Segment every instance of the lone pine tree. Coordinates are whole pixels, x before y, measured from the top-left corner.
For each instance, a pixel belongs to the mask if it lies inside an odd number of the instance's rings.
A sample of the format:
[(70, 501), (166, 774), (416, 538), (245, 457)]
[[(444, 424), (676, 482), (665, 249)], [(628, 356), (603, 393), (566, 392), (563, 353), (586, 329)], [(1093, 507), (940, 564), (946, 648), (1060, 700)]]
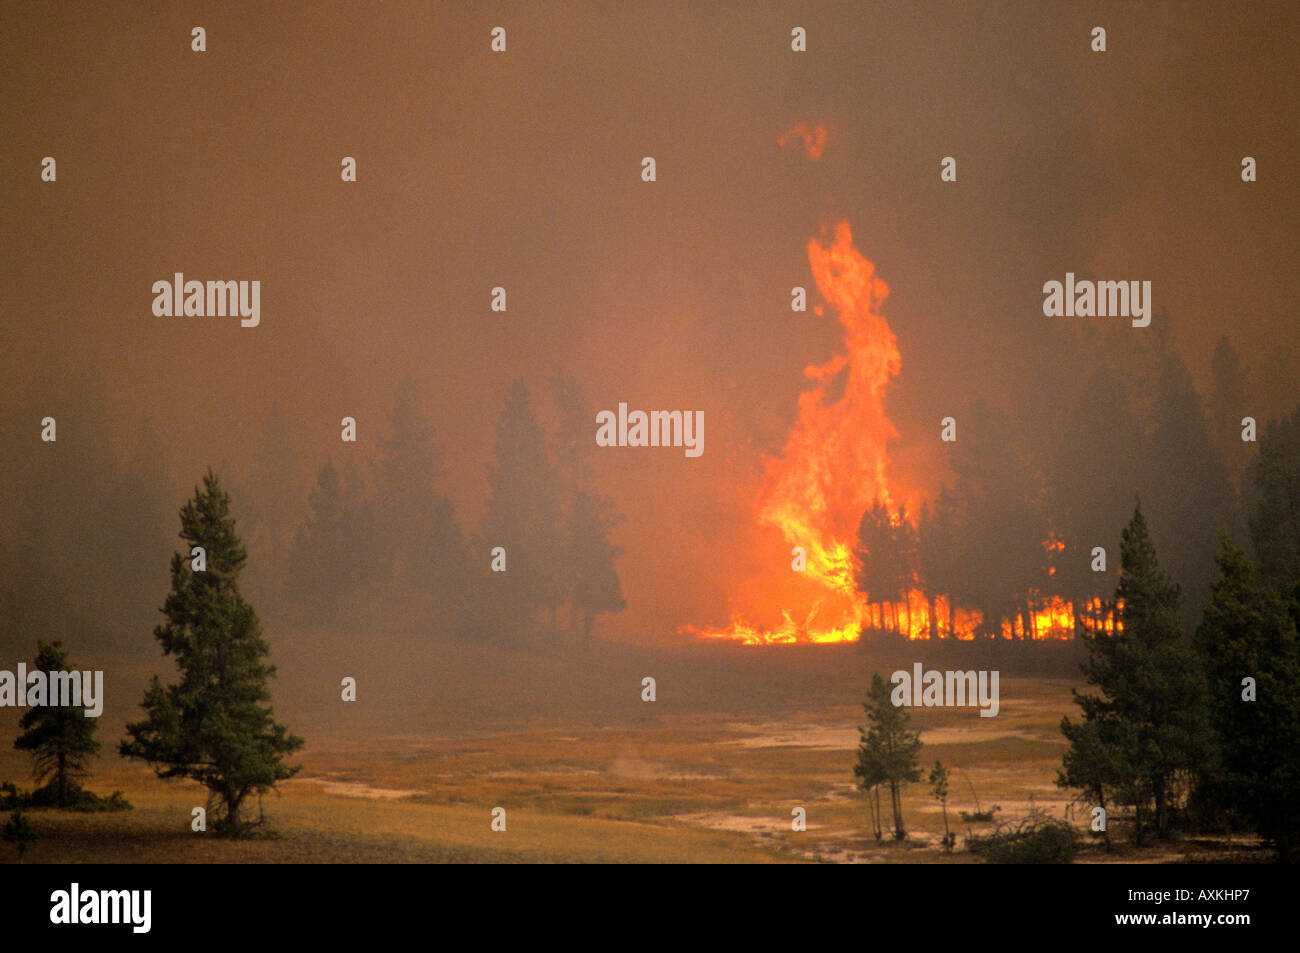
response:
[[(86, 775), (86, 762), (99, 751), (99, 743), (93, 739), (97, 719), (86, 716), (84, 705), (60, 706), (45, 704), (31, 708), (23, 716), (19, 724), (23, 732), (14, 742), (14, 748), (31, 752), (33, 763), (33, 774), (38, 784), (47, 781), (45, 789), (59, 808), (68, 807), (76, 798), (79, 788), (77, 781)], [(34, 670), (48, 673), (73, 671), (68, 656), (59, 641), (51, 643), (39, 642)]]
[(910, 728), (910, 719), (907, 710), (892, 703), (890, 685), (877, 673), (873, 673), (871, 686), (864, 704), (868, 725), (859, 729), (861, 739), (854, 773), (859, 779), (859, 786), (870, 794), (880, 785), (889, 784), (895, 839), (902, 840), (906, 835), (902, 819), (901, 790), (903, 783), (920, 781), (921, 773), (916, 759), (922, 746), (918, 732)]
[(1061, 786), (1079, 789), (1105, 807), (1106, 796), (1135, 807), (1135, 838), (1140, 842), (1148, 822), (1148, 808), (1153, 806), (1154, 828), (1161, 837), (1170, 831), (1170, 808), (1181, 785), (1212, 752), (1213, 741), (1204, 703), (1206, 682), (1198, 659), (1180, 629), (1180, 590), (1161, 569), (1139, 504), (1122, 536), (1120, 577), (1115, 596), (1122, 628), (1113, 634), (1099, 632), (1087, 640), (1088, 655), (1082, 667), (1087, 681), (1101, 691), (1100, 695), (1073, 693), (1084, 717), (1079, 723), (1063, 718), (1061, 728), (1070, 745), (1056, 783)]
[[(301, 747), (304, 741), (273, 720), (267, 683), (275, 668), (264, 661), (270, 653), (255, 612), (239, 593), (238, 578), (247, 558), (229, 511), (230, 498), (210, 471), (195, 495), (179, 512), (187, 554), (173, 554), (171, 563), (172, 587), (162, 610), (168, 621), (154, 629), (165, 655), (174, 655), (182, 678), (177, 684), (163, 685), (155, 675), (141, 705), (147, 718), (127, 726), (128, 738), (119, 746), (122, 755), (147, 761), (162, 778), (185, 777), (197, 780), (209, 790), (209, 814), (218, 833), (237, 835), (249, 826), (240, 817), (247, 796), (263, 793), (299, 770), (284, 763), (284, 756)], [(205, 548), (206, 569), (194, 571), (189, 553), (195, 545)]]

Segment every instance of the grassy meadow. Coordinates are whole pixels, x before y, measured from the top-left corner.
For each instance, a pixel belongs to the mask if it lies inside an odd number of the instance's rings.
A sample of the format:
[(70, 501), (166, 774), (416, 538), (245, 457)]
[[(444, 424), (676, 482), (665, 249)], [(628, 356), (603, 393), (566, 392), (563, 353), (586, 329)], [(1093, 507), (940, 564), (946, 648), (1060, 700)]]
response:
[[(773, 862), (978, 863), (963, 847), (966, 835), (993, 826), (963, 823), (958, 812), (999, 806), (998, 819), (1014, 819), (1037, 807), (1085, 828), (1086, 817), (1053, 782), (1064, 746), (1058, 725), (1081, 681), (1048, 673), (1002, 671), (1000, 714), (981, 719), (976, 708), (913, 710), (924, 744), (920, 760), (924, 775), (937, 757), (950, 767), (949, 823), (959, 838), (956, 853), (942, 852), (943, 813), (923, 781), (903, 794), (908, 840), (877, 842), (870, 834), (867, 806), (853, 779), (863, 691), (873, 669), (886, 673), (918, 659), (934, 667), (989, 667), (966, 660), (943, 661), (956, 647), (897, 646), (883, 653), (857, 646), (752, 648), (700, 645), (659, 652), (601, 642), (589, 656), (562, 648), (547, 652), (468, 648), (392, 633), (361, 643), (351, 634), (300, 630), (274, 643), (276, 716), (306, 738), (298, 775), (261, 800), (266, 822), (260, 836), (233, 841), (190, 831), (191, 808), (205, 803), (205, 791), (191, 781), (159, 781), (146, 766), (118, 758), (115, 746), (152, 670), (168, 675), (165, 665), (107, 671), (107, 706), (97, 734), (103, 748), (86, 786), (104, 795), (120, 788), (135, 809), (111, 814), (29, 810), (38, 835), (25, 863), (159, 862), (194, 863), (646, 862), (767, 863)], [(1143, 850), (1085, 850), (1079, 861), (1161, 862), (1223, 856), (1225, 845), (1200, 842)], [(30, 787), (28, 758), (6, 742), (0, 749), (0, 776)], [(337, 685), (345, 674), (358, 678), (358, 701), (342, 703)], [(16, 737), (18, 712), (4, 711), (0, 737)], [(641, 701), (641, 678), (656, 677), (657, 701)], [(491, 810), (506, 808), (506, 831), (491, 830)], [(807, 830), (792, 831), (792, 809), (806, 809)], [(14, 848), (0, 844), (0, 857), (13, 862)]]

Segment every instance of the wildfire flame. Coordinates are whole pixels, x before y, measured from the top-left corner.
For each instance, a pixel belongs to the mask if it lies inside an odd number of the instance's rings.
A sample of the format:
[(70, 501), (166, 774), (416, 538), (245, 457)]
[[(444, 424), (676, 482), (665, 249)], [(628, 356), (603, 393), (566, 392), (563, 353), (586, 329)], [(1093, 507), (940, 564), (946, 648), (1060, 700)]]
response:
[[(903, 520), (888, 482), (888, 443), (899, 435), (883, 409), (886, 389), (902, 369), (895, 335), (880, 310), (890, 291), (873, 266), (854, 246), (849, 223), (840, 220), (828, 244), (813, 238), (806, 248), (817, 289), (837, 314), (844, 331), (843, 352), (803, 372), (813, 384), (798, 398), (798, 416), (778, 457), (767, 458), (754, 509), (758, 526), (778, 531), (795, 560), (803, 551), (803, 572), (794, 572), (780, 559), (770, 561), (771, 568), (742, 587), (733, 598), (733, 608), (728, 626), (720, 628), (681, 627), (683, 633), (755, 644), (844, 642), (857, 640), (864, 628), (895, 629), (914, 639), (931, 637), (972, 639), (983, 621), (979, 611), (952, 606), (944, 595), (931, 601), (915, 586), (902, 602), (868, 602), (856, 585), (858, 527), (864, 511), (880, 500), (897, 526)], [(1030, 602), (1037, 607), (1000, 624), (1005, 638), (1042, 638), (1074, 635), (1076, 614), (1069, 600), (1035, 593)], [(1045, 552), (1057, 553), (1065, 544), (1054, 536), (1044, 543)], [(785, 136), (803, 135), (811, 157), (807, 128), (800, 125)], [(1100, 615), (1104, 608), (1096, 600), (1080, 609)], [(781, 620), (764, 625), (751, 620), (757, 615)], [(1113, 631), (1113, 618), (1098, 624)]]
[[(877, 498), (889, 504), (886, 443), (899, 435), (883, 410), (884, 390), (900, 370), (901, 360), (894, 334), (878, 310), (889, 294), (887, 285), (875, 273), (875, 266), (855, 249), (849, 224), (840, 220), (827, 246), (815, 238), (808, 243), (809, 263), (819, 291), (837, 313), (845, 334), (844, 352), (819, 365), (810, 365), (804, 372), (814, 385), (798, 397), (798, 417), (779, 456), (767, 460), (755, 510), (760, 524), (778, 529), (788, 545), (804, 549), (806, 564), (803, 574), (805, 610), (797, 620), (786, 607), (781, 609), (782, 623), (766, 631), (735, 615), (727, 629), (687, 629), (702, 636), (736, 639), (749, 643), (850, 641), (857, 639), (866, 614), (866, 600), (856, 589), (854, 543), (860, 516)], [(842, 385), (838, 400), (829, 396)], [(770, 591), (790, 588), (779, 583)]]

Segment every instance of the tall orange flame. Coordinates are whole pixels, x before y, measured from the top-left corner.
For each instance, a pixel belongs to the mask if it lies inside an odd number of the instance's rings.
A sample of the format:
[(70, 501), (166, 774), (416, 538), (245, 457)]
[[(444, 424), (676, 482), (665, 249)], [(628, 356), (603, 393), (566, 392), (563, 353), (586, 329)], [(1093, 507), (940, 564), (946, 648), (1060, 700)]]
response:
[[(878, 600), (870, 606), (856, 584), (858, 526), (865, 511), (879, 500), (897, 527), (902, 519), (888, 482), (888, 443), (899, 435), (884, 410), (884, 392), (902, 368), (896, 337), (880, 310), (890, 291), (873, 266), (854, 246), (848, 222), (839, 221), (828, 245), (814, 238), (807, 245), (811, 270), (821, 295), (836, 312), (844, 331), (843, 352), (803, 372), (814, 384), (798, 398), (798, 415), (779, 456), (767, 459), (755, 506), (757, 525), (778, 530), (793, 558), (791, 566), (779, 559), (734, 595), (730, 624), (722, 628), (681, 627), (680, 632), (753, 644), (845, 642), (858, 639), (864, 627), (898, 630), (910, 638), (974, 638), (983, 620), (979, 611), (951, 605), (946, 595), (931, 600), (914, 584), (899, 603)], [(1070, 601), (1033, 592), (1028, 601), (1036, 607), (999, 623), (1004, 638), (1068, 637), (1075, 633), (1075, 611)], [(1114, 632), (1117, 625), (1098, 600), (1079, 608), (1095, 617), (1097, 629)], [(1048, 553), (1063, 551), (1065, 543), (1054, 536), (1043, 543)], [(781, 621), (763, 625), (752, 620), (756, 615)]]
[[(875, 275), (875, 266), (856, 250), (847, 221), (838, 222), (829, 246), (814, 239), (808, 243), (809, 261), (819, 292), (836, 311), (845, 334), (844, 352), (803, 372), (815, 384), (799, 396), (797, 419), (779, 456), (767, 460), (755, 511), (760, 524), (777, 528), (791, 547), (801, 547), (806, 552), (802, 612), (796, 621), (789, 606), (780, 606), (783, 623), (765, 631), (735, 613), (727, 629), (685, 629), (697, 634), (756, 643), (808, 641), (829, 642), (857, 639), (867, 606), (854, 583), (854, 543), (861, 514), (877, 498), (889, 504), (886, 443), (898, 435), (882, 407), (885, 389), (900, 370), (901, 361), (894, 333), (879, 312), (889, 287)], [(790, 582), (776, 581), (769, 591), (789, 590)], [(829, 396), (843, 387), (837, 400)]]

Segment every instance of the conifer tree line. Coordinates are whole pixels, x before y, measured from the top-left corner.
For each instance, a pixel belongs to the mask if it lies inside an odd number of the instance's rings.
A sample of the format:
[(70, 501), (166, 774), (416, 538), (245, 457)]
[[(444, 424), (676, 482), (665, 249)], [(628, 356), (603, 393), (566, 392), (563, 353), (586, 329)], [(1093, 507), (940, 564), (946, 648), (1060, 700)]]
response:
[(1300, 854), (1300, 406), (1289, 417), (1266, 426), (1245, 494), (1251, 505), (1247, 535), (1254, 558), (1228, 531), (1221, 532), (1211, 598), (1193, 627), (1183, 624), (1183, 590), (1161, 563), (1140, 501), (1122, 535), (1120, 575), (1111, 605), (1123, 625), (1118, 632), (1090, 632), (1084, 669), (1088, 689), (1075, 693), (1081, 718), (1063, 718), (1061, 729), (1069, 743), (1057, 783), (1078, 793), (1080, 804), (1123, 818), (1136, 843), (1198, 831), (1254, 831), (1275, 847), (1279, 860), (1295, 863)]
[[(306, 515), (288, 546), (283, 593), (308, 617), (359, 622), (369, 606), (388, 606), (419, 619), (429, 630), (446, 637), (513, 643), (567, 641), (587, 649), (596, 617), (625, 607), (615, 563), (620, 551), (609, 538), (621, 518), (611, 499), (595, 489), (592, 465), (594, 419), (573, 376), (558, 374), (548, 383), (557, 422), (551, 435), (540, 424), (531, 392), (521, 379), (512, 384), (497, 424), (493, 459), (487, 469), (489, 492), (479, 534), (465, 534), (449, 499), (438, 490), (446, 467), (435, 427), (423, 413), (414, 383), (406, 378), (398, 386), (382, 455), (374, 468), (372, 493), (355, 465), (339, 470), (330, 459), (322, 465), (308, 495)], [(255, 491), (251, 532), (269, 532), (274, 520), (260, 521)], [(283, 498), (277, 494), (261, 494), (262, 501)], [(258, 472), (275, 472), (271, 464)]]
[[(562, 611), (569, 631), (588, 648), (595, 616), (624, 608), (609, 531), (619, 519), (611, 501), (594, 489), (588, 422), (593, 419), (572, 376), (557, 375), (552, 382), (559, 423), (549, 440), (533, 411), (530, 393), (522, 381), (514, 382), (500, 418), (482, 538), (467, 542), (461, 535), (450, 502), (433, 488), (444, 471), (434, 429), (421, 413), (414, 384), (406, 379), (397, 390), (390, 435), (376, 471), (377, 497), (362, 488), (354, 466), (344, 479), (327, 460), (308, 498), (309, 516), (289, 544), (288, 597), (312, 613), (336, 613), (365, 596), (422, 601), (447, 635), (521, 641), (539, 636), (557, 639)], [(127, 724), (119, 754), (148, 763), (160, 778), (191, 778), (209, 790), (208, 802), (195, 828), (237, 837), (262, 824), (249, 816), (249, 804), (299, 771), (288, 759), (305, 741), (274, 720), (269, 683), (275, 672), (257, 613), (245, 597), (241, 577), (250, 558), (228, 492), (211, 469), (180, 511), (181, 552), (171, 552), (171, 584), (154, 637), (178, 669), (179, 680), (152, 679), (140, 704), (145, 717)], [(98, 810), (130, 807), (118, 794), (104, 800), (79, 786), (99, 745), (82, 705), (39, 704), (24, 716), (15, 746), (32, 754), (34, 777), (45, 785), (26, 795), (6, 781), (0, 802), (16, 811), (35, 804)], [(291, 463), (283, 421), (274, 413), (259, 455), (266, 468)], [(255, 498), (249, 521), (273, 553), (275, 524), (270, 514), (283, 496)], [(35, 669), (62, 672), (71, 664), (58, 641), (39, 644)], [(15, 816), (10, 837), (25, 850), (33, 834), (24, 817)], [(483, 551), (482, 570), (468, 565), (470, 547)]]
[(1255, 831), (1273, 846), (1284, 863), (1300, 858), (1300, 407), (1288, 419), (1268, 426), (1254, 473), (1255, 511), (1249, 522), (1254, 562), (1228, 533), (1222, 534), (1211, 598), (1194, 629), (1181, 624), (1182, 590), (1160, 563), (1140, 502), (1122, 535), (1120, 579), (1111, 603), (1123, 625), (1116, 632), (1090, 632), (1083, 671), (1089, 687), (1074, 694), (1082, 717), (1063, 719), (1061, 727), (1069, 745), (1056, 783), (1077, 792), (1082, 806), (1109, 811), (1110, 824), (1122, 816), (1136, 843), (1191, 831)]
[[(13, 658), (29, 657), (34, 639), (60, 641), (78, 655), (88, 647), (117, 652), (138, 646), (138, 632), (153, 625), (162, 591), (157, 570), (158, 554), (170, 551), (175, 535), (175, 508), (162, 467), (163, 437), (148, 417), (125, 417), (115, 426), (113, 408), (103, 381), (94, 372), (70, 374), (53, 383), (40, 379), (0, 415), (0, 438), (7, 449), (0, 457), (0, 632), (0, 645)], [(56, 442), (41, 441), (39, 425), (46, 417), (56, 421)]]
[[(862, 515), (855, 546), (860, 570), (855, 583), (872, 608), (867, 635), (908, 632), (928, 619), (930, 639), (951, 637), (954, 610), (979, 612), (976, 637), (1001, 637), (1005, 621), (1016, 638), (1077, 637), (1103, 623), (1101, 604), (1114, 589), (1119, 561), (1117, 528), (1124, 524), (1138, 488), (1168, 569), (1183, 584), (1180, 621), (1192, 627), (1210, 600), (1220, 532), (1244, 539), (1259, 442), (1243, 440), (1243, 418), (1252, 417), (1260, 441), (1267, 422), (1290, 411), (1276, 399), (1250, 398), (1246, 372), (1226, 336), (1213, 350), (1210, 385), (1203, 396), (1195, 388), (1183, 359), (1168, 343), (1167, 314), (1164, 322), (1124, 357), (1079, 351), (1067, 379), (1047, 385), (1059, 389), (1053, 412), (1022, 413), (979, 397), (957, 419), (956, 440), (944, 446), (951, 477), (917, 512), (891, 511), (879, 500)], [(1036, 613), (1056, 596), (1070, 604), (1073, 614), (1056, 632), (1039, 632)], [(1095, 568), (1094, 546), (1106, 550), (1105, 570)], [(905, 597), (913, 589), (923, 594), (924, 606)]]
[[(555, 374), (535, 397), (521, 381), (509, 388), (495, 421), (495, 459), (486, 462), (490, 497), (478, 533), (466, 526), (443, 489), (448, 452), (438, 437), (435, 401), (408, 378), (398, 382), (385, 418), (360, 420), (365, 447), (343, 442), (322, 455), (309, 482), (302, 469), (304, 438), (274, 403), (250, 428), (254, 436), (250, 465), (236, 469), (218, 453), (211, 462), (232, 498), (232, 510), (252, 559), (244, 586), (258, 605), (310, 624), (408, 627), (437, 637), (588, 645), (597, 618), (624, 607), (611, 534), (621, 518), (610, 498), (597, 490), (592, 467), (594, 417), (572, 375)], [(3, 422), (8, 439), (32, 441), (16, 424), (56, 417), (58, 440), (0, 463), (0, 489), (13, 504), (2, 514), (13, 526), (0, 536), (0, 637), (12, 652), (31, 652), (30, 643), (17, 634), (34, 632), (80, 649), (140, 652), (138, 632), (155, 624), (154, 610), (165, 594), (155, 564), (174, 545), (175, 513), (159, 432), (145, 417), (134, 427), (114, 427), (104, 386), (93, 373), (66, 382), (56, 398), (34, 392)], [(503, 548), (505, 572), (492, 571), (494, 548)], [(114, 435), (133, 438), (115, 445)]]
[[(1119, 350), (1081, 340), (1064, 368), (1054, 339), (1035, 384), (1050, 412), (1022, 413), (979, 398), (956, 409), (957, 441), (942, 445), (952, 477), (927, 505), (898, 522), (876, 507), (864, 513), (857, 547), (864, 572), (857, 583), (873, 607), (872, 629), (904, 632), (912, 622), (901, 594), (913, 586), (924, 594), (933, 638), (949, 634), (953, 608), (979, 611), (985, 636), (998, 635), (1005, 619), (1019, 635), (1035, 636), (1034, 610), (1056, 594), (1073, 604), (1075, 634), (1096, 621), (1096, 605), (1114, 588), (1119, 539), (1134, 489), (1139, 489), (1164, 563), (1183, 588), (1182, 622), (1192, 627), (1210, 598), (1220, 528), (1242, 539), (1259, 444), (1242, 440), (1241, 418), (1253, 415), (1262, 434), (1267, 421), (1288, 413), (1294, 375), (1286, 366), (1247, 368), (1225, 336), (1212, 351), (1208, 384), (1199, 393), (1167, 330), (1170, 317), (1162, 313), (1151, 332)], [(622, 605), (610, 535), (619, 517), (589, 479), (595, 415), (575, 415), (582, 396), (560, 376), (523, 399), (508, 392), (509, 415), (488, 404), (474, 410), (497, 434), (488, 513), (475, 535), (441, 490), (447, 450), (437, 438), (437, 396), (400, 382), (385, 418), (360, 420), (363, 446), (338, 443), (304, 469), (304, 434), (274, 404), (249, 424), (253, 461), (236, 470), (217, 452), (211, 461), (224, 479), (252, 557), (246, 588), (266, 611), (284, 605), (330, 624), (375, 624), (356, 613), (380, 611), (440, 635), (511, 639), (583, 639), (592, 621)], [(31, 650), (15, 633), (35, 632), (80, 648), (89, 631), (97, 649), (132, 650), (163, 592), (152, 563), (173, 544), (174, 516), (162, 436), (147, 415), (115, 422), (104, 385), (93, 373), (34, 382), (0, 416), (0, 435), (11, 447), (28, 446), (45, 415), (58, 418), (58, 442), (0, 458), (0, 497), (13, 503), (0, 512), (0, 636), (13, 652)], [(490, 575), (490, 551), (505, 547), (507, 572)], [(523, 579), (539, 549), (558, 555)], [(1092, 547), (1107, 549), (1106, 572), (1093, 571)], [(516, 551), (491, 538), (510, 522)], [(557, 421), (540, 441), (526, 424)], [(511, 626), (500, 621), (505, 604), (522, 612)], [(193, 476), (187, 472), (170, 475), (178, 492)], [(336, 426), (342, 409), (321, 426)]]
[[(1193, 626), (1184, 624), (1184, 592), (1160, 561), (1142, 501), (1138, 500), (1121, 535), (1117, 581), (1104, 609), (1120, 623), (1115, 627), (1084, 624), (1086, 688), (1074, 693), (1079, 715), (1063, 717), (1060, 728), (1068, 744), (1055, 783), (1073, 792), (1091, 827), (1110, 847), (1112, 831), (1123, 830), (1138, 845), (1188, 834), (1254, 832), (1273, 848), (1281, 862), (1300, 861), (1300, 409), (1266, 426), (1244, 496), (1250, 505), (1247, 535), (1253, 559), (1225, 528), (1221, 533), (1210, 600)], [(889, 685), (877, 672), (868, 690), (855, 774), (862, 789), (876, 840), (883, 837), (882, 789), (889, 795), (889, 831), (896, 840), (905, 837), (901, 791), (920, 778), (920, 738), (905, 709), (892, 705)], [(930, 778), (935, 797), (947, 803), (947, 774), (937, 762)], [(1033, 832), (1042, 822), (1032, 819), (1024, 829)]]

